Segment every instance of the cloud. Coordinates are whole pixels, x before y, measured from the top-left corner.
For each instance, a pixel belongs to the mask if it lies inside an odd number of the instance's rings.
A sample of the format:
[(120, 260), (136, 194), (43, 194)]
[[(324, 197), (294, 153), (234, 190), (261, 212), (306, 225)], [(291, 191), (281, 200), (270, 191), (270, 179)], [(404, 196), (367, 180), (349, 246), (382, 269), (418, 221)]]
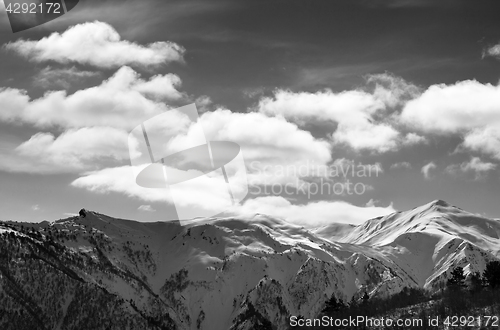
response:
[(225, 140), (235, 142), (239, 144), (249, 172), (248, 180), (253, 184), (269, 184), (291, 182), (296, 182), (297, 176), (293, 171), (278, 171), (283, 168), (296, 169), (301, 168), (303, 175), (309, 175), (319, 166), (327, 164), (331, 159), (331, 144), (324, 140), (314, 138), (310, 132), (302, 130), (295, 124), (291, 123), (280, 117), (268, 117), (261, 113), (235, 113), (225, 109), (219, 109), (212, 112), (206, 112), (201, 117), (201, 121), (208, 140)]
[(171, 99), (177, 100), (185, 96), (176, 89), (181, 86), (181, 79), (177, 75), (171, 74), (167, 74), (165, 75), (157, 75), (152, 77), (147, 81), (140, 80), (135, 84), (134, 89), (142, 94), (153, 98), (158, 100)]
[[(69, 95), (64, 91), (51, 91), (46, 93), (40, 98), (31, 100), (26, 91), (9, 88), (0, 89), (0, 120), (7, 122), (20, 122), (27, 123), (43, 128), (55, 126), (66, 127), (105, 126), (112, 125), (119, 128), (130, 129), (147, 119), (168, 109), (167, 104), (154, 100), (159, 97), (170, 100), (177, 100), (184, 95), (176, 90), (180, 79), (174, 75), (155, 76), (148, 80), (141, 79), (139, 74), (128, 67), (122, 67), (112, 76), (99, 85), (81, 90)], [(155, 99), (150, 99), (151, 94)]]
[(343, 201), (327, 201), (313, 202), (303, 205), (294, 205), (284, 198), (277, 196), (268, 196), (266, 197), (260, 197), (246, 201), (244, 205), (240, 208), (239, 212), (244, 213), (262, 213), (277, 217), (281, 217), (288, 221), (308, 228), (312, 228), (333, 223), (349, 223), (358, 225), (369, 219), (389, 214), (395, 212), (393, 206), (383, 207), (370, 206), (362, 207), (356, 206)]
[(396, 146), (395, 140), (399, 134), (396, 130), (386, 124), (373, 124), (371, 120), (373, 114), (383, 107), (383, 103), (372, 95), (361, 91), (348, 91), (340, 93), (335, 93), (329, 90), (315, 93), (300, 92), (296, 93), (289, 91), (280, 90), (274, 93), (274, 97), (267, 97), (260, 100), (258, 107), (259, 112), (274, 116), (281, 116), (301, 124), (308, 122), (318, 123), (324, 121), (328, 121), (338, 124), (337, 128), (333, 135), (334, 140), (339, 143), (345, 143), (355, 149), (373, 149), (381, 151), (386, 151)]
[[(299, 174), (294, 172), (290, 173), (284, 172), (278, 173), (267, 169), (277, 166), (285, 167), (292, 166), (304, 168), (307, 175), (314, 170), (314, 166), (324, 165), (331, 161), (330, 144), (326, 141), (315, 139), (310, 132), (300, 130), (296, 124), (290, 123), (283, 118), (269, 117), (260, 113), (234, 113), (225, 109), (219, 109), (215, 111), (203, 113), (199, 122), (203, 127), (208, 140), (231, 141), (239, 144), (248, 170), (247, 179), (251, 184), (260, 185), (289, 182), (298, 183)], [(83, 174), (77, 179), (72, 182), (72, 186), (99, 193), (118, 193), (136, 199), (147, 202), (167, 201), (181, 207), (197, 206), (207, 210), (211, 208), (217, 209), (227, 203), (225, 196), (214, 194), (214, 190), (227, 192), (227, 188), (221, 189), (215, 189), (212, 182), (199, 181), (176, 191), (174, 198), (170, 196), (167, 189), (147, 189), (136, 185), (130, 165), (120, 167), (104, 168)], [(174, 139), (171, 144), (182, 149), (184, 138)], [(189, 130), (185, 136), (188, 141), (191, 134), (197, 130)], [(376, 168), (381, 171), (380, 166), (375, 164)], [(125, 157), (124, 153), (119, 154)]]
[[(205, 112), (200, 118), (200, 122), (204, 129), (208, 140), (231, 141), (239, 144), (247, 167), (247, 178), (251, 185), (264, 185), (288, 183), (298, 184), (301, 180), (301, 174), (306, 176), (314, 172), (314, 169), (331, 161), (330, 144), (326, 141), (315, 139), (310, 132), (301, 130), (294, 124), (288, 122), (282, 118), (268, 117), (260, 113), (236, 113), (223, 109), (219, 109), (213, 112)], [(72, 184), (91, 191), (119, 193), (146, 201), (156, 201), (165, 199), (165, 195), (154, 192), (147, 192), (142, 188), (138, 187), (133, 179), (125, 178), (131, 170), (124, 167), (107, 168), (85, 174)], [(200, 187), (194, 187), (192, 192), (186, 191), (186, 200), (197, 201), (207, 201), (206, 206), (212, 203), (217, 206), (216, 196), (208, 196), (203, 195)], [(183, 138), (178, 136), (168, 144), (183, 149), (185, 140), (189, 142), (190, 134), (195, 134), (196, 130), (191, 128)], [(275, 171), (275, 169), (291, 168), (301, 169), (300, 173), (293, 171)], [(125, 151), (116, 147), (118, 155), (125, 157)], [(380, 165), (375, 164), (377, 170), (381, 171)], [(204, 190), (210, 192), (208, 185)], [(179, 125), (179, 121), (175, 121), (175, 125)], [(192, 198), (198, 194), (199, 198)], [(97, 140), (102, 139), (96, 135)], [(180, 203), (188, 204), (188, 201)]]
[(425, 179), (429, 180), (430, 178), (430, 171), (436, 168), (437, 167), (435, 163), (434, 162), (430, 162), (422, 167), (421, 171), (423, 174)]
[(481, 152), (488, 155), (500, 160), (500, 127), (496, 127), (492, 126), (488, 126), (481, 129), (475, 129), (468, 132), (465, 136), (464, 140), (462, 144), (458, 149), (459, 151), (464, 148), (475, 151)]
[(6, 152), (0, 160), (0, 169), (11, 172), (46, 173), (59, 173), (80, 172), (86, 170), (96, 169), (108, 164), (130, 158), (127, 144), (128, 138), (127, 132), (109, 127), (86, 127), (84, 128), (67, 130), (57, 137), (50, 133), (37, 133), (28, 140)]
[[(79, 173), (83, 171), (96, 170), (111, 166), (122, 165), (124, 160), (129, 160), (128, 141), (128, 131), (145, 120), (167, 111), (170, 115), (164, 129), (168, 129), (172, 134), (181, 137), (186, 129), (183, 116), (174, 110), (170, 110), (164, 101), (177, 100), (186, 96), (174, 88), (180, 84), (180, 80), (177, 76), (169, 74), (153, 76), (148, 80), (143, 80), (138, 73), (128, 67), (122, 67), (112, 76), (99, 85), (81, 90), (69, 95), (64, 91), (49, 91), (39, 98), (32, 101), (25, 91), (9, 88), (0, 89), (0, 121), (15, 124), (27, 123), (50, 131), (37, 133), (22, 144), (3, 143), (5, 151), (0, 160), (0, 170), (12, 172), (45, 173)], [(58, 135), (51, 132), (63, 132)], [(71, 69), (71, 73), (79, 72)]]
[(483, 84), (474, 80), (469, 80), (450, 85), (443, 84), (430, 86), (421, 96), (407, 103), (401, 115), (401, 122), (425, 132), (446, 135), (460, 135), (464, 140), (460, 148), (466, 148), (470, 150), (484, 153), (500, 159), (500, 112), (498, 111), (500, 103), (500, 85)]
[(491, 125), (493, 123), (497, 126), (500, 122), (500, 113), (497, 108), (500, 103), (500, 87), (489, 84), (483, 84), (473, 80), (467, 80), (451, 85), (440, 84), (431, 86), (419, 97), (408, 102), (404, 108), (401, 117), (407, 124), (415, 126), (425, 131), (441, 133), (454, 133)]
[(336, 93), (330, 90), (321, 91), (316, 93), (300, 92), (295, 92), (284, 90), (277, 90), (272, 97), (266, 97), (260, 100), (258, 107), (259, 112), (275, 116), (279, 115), (302, 124), (311, 121), (315, 121), (328, 120), (336, 122), (365, 123), (371, 113), (375, 112), (383, 106), (383, 103), (375, 99), (373, 95), (362, 91), (345, 91), (340, 93)]
[(489, 171), (495, 169), (497, 165), (489, 162), (484, 162), (478, 157), (472, 157), (470, 161), (469, 162), (465, 162), (461, 164), (461, 168), (465, 171), (469, 171), (482, 172)]
[(128, 159), (129, 153), (126, 144), (128, 136), (127, 132), (109, 127), (86, 127), (84, 128), (67, 130), (56, 138), (52, 133), (38, 133), (34, 135), (27, 141), (18, 146), (16, 149), (21, 155), (31, 155), (35, 157), (42, 157), (46, 154), (53, 155), (61, 155), (59, 161), (66, 163), (71, 163), (72, 154), (79, 160), (93, 160), (100, 157), (108, 157), (116, 159)]
[(135, 179), (134, 172), (131, 166), (122, 166), (120, 167), (112, 167), (86, 173), (72, 182), (71, 185), (78, 188), (83, 188), (96, 193), (107, 194), (111, 192), (120, 193), (132, 198), (139, 200), (151, 202), (159, 202), (172, 201), (166, 189), (157, 189), (143, 188), (136, 184)]
[[(268, 117), (261, 113), (235, 113), (225, 109), (218, 109), (212, 112), (206, 112), (201, 115), (198, 123), (192, 126), (202, 125), (208, 140), (235, 142), (239, 144), (248, 170), (245, 181), (231, 182), (231, 189), (235, 194), (234, 186), (247, 188), (247, 181), (252, 185), (267, 185), (286, 182), (299, 183), (301, 179), (300, 174), (294, 173), (267, 171), (270, 166), (288, 166), (305, 168), (305, 176), (314, 171), (314, 166), (325, 165), (331, 161), (330, 143), (320, 139), (315, 139), (310, 132), (299, 129), (297, 125), (278, 117)], [(97, 169), (83, 174), (70, 184), (74, 187), (102, 194), (115, 193), (146, 202), (167, 202), (175, 205), (179, 214), (179, 207), (206, 210), (219, 210), (215, 214), (231, 206), (228, 202), (226, 184), (223, 179), (215, 183), (208, 179), (216, 177), (216, 173), (209, 173), (207, 178), (199, 177), (195, 180), (183, 182), (182, 186), (174, 185), (160, 189), (150, 189), (137, 186), (132, 166), (116, 166)], [(183, 150), (186, 146), (185, 144), (197, 130), (191, 127), (184, 136), (177, 135), (167, 145)], [(170, 120), (166, 124), (184, 127), (180, 120)], [(376, 170), (381, 171), (380, 164), (374, 164)], [(106, 137), (96, 135), (96, 140), (102, 140)], [(126, 153), (123, 149), (118, 155), (125, 157)], [(51, 140), (46, 145), (51, 145), (55, 142)], [(103, 164), (96, 159), (95, 164)], [(33, 148), (38, 144), (33, 143)]]
[(421, 89), (417, 86), (406, 81), (402, 78), (389, 73), (385, 73), (381, 74), (366, 75), (366, 82), (369, 84), (374, 84), (375, 86), (373, 94), (377, 100), (382, 100), (387, 107), (392, 108), (404, 104), (408, 101), (420, 95)]
[(62, 33), (54, 32), (49, 36), (37, 41), (23, 40), (8, 43), (5, 47), (35, 62), (42, 62), (53, 61), (64, 64), (71, 63), (87, 64), (102, 68), (112, 68), (126, 65), (139, 66), (155, 66), (174, 61), (183, 61), (184, 48), (172, 42), (156, 42), (145, 46), (123, 40), (115, 29), (107, 23), (96, 21), (72, 26)]
[(377, 162), (372, 164), (364, 164), (360, 162), (358, 164), (352, 159), (342, 158), (338, 158), (333, 161), (329, 166), (331, 169), (335, 169), (335, 174), (339, 173), (342, 176), (347, 177), (349, 176), (354, 177), (358, 174), (358, 177), (362, 177), (362, 171), (367, 172), (369, 177), (374, 176), (378, 177), (380, 174), (385, 173), (381, 163)]
[(404, 162), (400, 162), (392, 164), (390, 167), (390, 169), (398, 169), (402, 168), (411, 169), (412, 167), (410, 163), (405, 161)]
[(421, 136), (415, 133), (407, 133), (403, 141), (403, 144), (408, 146), (426, 143), (428, 142), (427, 138), (423, 136)]
[(470, 173), (474, 174), (476, 180), (481, 179), (488, 172), (496, 169), (497, 165), (489, 162), (484, 162), (478, 157), (471, 157), (471, 159), (460, 164), (454, 164), (450, 165), (446, 168), (446, 172), (450, 174), (455, 175)]
[(34, 84), (42, 87), (47, 88), (53, 87), (66, 89), (70, 87), (71, 83), (78, 82), (83, 79), (88, 78), (95, 77), (100, 75), (98, 72), (79, 70), (75, 67), (55, 69), (49, 66), (45, 67), (39, 73), (34, 76)]
[(370, 123), (366, 123), (366, 125), (361, 125), (352, 127), (346, 126), (340, 126), (333, 135), (334, 142), (344, 143), (356, 150), (361, 150), (365, 149), (372, 150), (379, 152), (385, 152), (397, 149), (397, 140), (400, 134), (395, 129), (388, 125), (380, 124), (382, 125), (374, 125)]
[(150, 205), (140, 205), (138, 208), (139, 211), (146, 212), (156, 212), (156, 210)]
[[(225, 209), (231, 207), (227, 194), (227, 186), (223, 177), (216, 172), (211, 172), (199, 177), (194, 180), (183, 182), (181, 186), (175, 185), (163, 188), (144, 188), (136, 184), (134, 173), (138, 172), (130, 166), (120, 166), (122, 167), (107, 168), (100, 170), (86, 173), (72, 182), (71, 186), (82, 189), (101, 194), (118, 193), (137, 200), (148, 202), (160, 202), (169, 203), (185, 210), (194, 209), (200, 209), (209, 213), (213, 210), (217, 211), (214, 214), (220, 213), (220, 209)], [(244, 182), (231, 182), (231, 189), (236, 192)]]
[(198, 97), (194, 100), (194, 102), (198, 110), (198, 113), (204, 113), (210, 110), (210, 106), (213, 105), (213, 101), (212, 100), (209, 96), (203, 95)]
[[(186, 132), (183, 117), (174, 115), (178, 112), (168, 109), (164, 103), (156, 100), (161, 95), (175, 98), (181, 95), (174, 87), (178, 78), (174, 75), (156, 76), (144, 81), (135, 71), (128, 67), (124, 67), (98, 86), (87, 88), (70, 95), (63, 91), (49, 92), (38, 99), (31, 100), (25, 92), (15, 89), (0, 89), (0, 96), (0, 120), (6, 122), (27, 123), (43, 128), (60, 127), (66, 130), (59, 136), (46, 132), (36, 134), (28, 141), (18, 146), (9, 146), (13, 150), (0, 160), (0, 168), (8, 171), (41, 173), (78, 172), (102, 169), (103, 165), (116, 166), (116, 162), (127, 159), (127, 136), (125, 132), (144, 121), (166, 111), (173, 114), (165, 127), (176, 138), (168, 145), (181, 150), (193, 130)], [(256, 172), (260, 172), (263, 167), (270, 164), (277, 164), (297, 166), (308, 163), (319, 165), (325, 164), (331, 160), (331, 144), (327, 141), (314, 138), (310, 132), (299, 129), (296, 124), (288, 122), (283, 118), (269, 117), (261, 113), (236, 113), (223, 109), (203, 113), (200, 120), (209, 140), (226, 140), (238, 143), (247, 162), (256, 162)], [(281, 178), (274, 176), (265, 180), (275, 182)], [(259, 173), (254, 173), (258, 181), (262, 178)], [(107, 122), (114, 127), (106, 127)]]
[(494, 57), (498, 59), (500, 59), (500, 44), (496, 44), (487, 48), (483, 51), (483, 58), (486, 57)]
[(276, 161), (285, 163), (300, 161), (306, 159), (320, 163), (325, 163), (331, 160), (330, 145), (327, 141), (314, 138), (310, 132), (302, 130), (296, 125), (278, 117), (268, 117), (260, 113), (235, 113), (223, 108), (212, 112), (207, 112), (202, 115), (201, 121), (208, 140), (228, 140), (240, 144), (245, 151), (245, 158), (249, 160)]
[(419, 143), (424, 140), (415, 134), (402, 137), (397, 128), (398, 118), (393, 114), (395, 107), (399, 106), (419, 93), (419, 89), (400, 78), (387, 74), (367, 76), (367, 84), (375, 86), (373, 91), (353, 90), (336, 93), (328, 89), (314, 93), (304, 92), (294, 92), (286, 90), (277, 90), (272, 97), (265, 97), (261, 99), (257, 107), (258, 111), (270, 116), (281, 116), (300, 125), (308, 123), (316, 124), (329, 122), (336, 126), (332, 135), (333, 141), (338, 144), (345, 144), (356, 150), (370, 150), (378, 152), (384, 152), (397, 149), (404, 143), (411, 144)]
[(34, 211), (39, 211), (40, 210), (40, 206), (37, 204), (33, 205), (32, 205), (31, 209)]

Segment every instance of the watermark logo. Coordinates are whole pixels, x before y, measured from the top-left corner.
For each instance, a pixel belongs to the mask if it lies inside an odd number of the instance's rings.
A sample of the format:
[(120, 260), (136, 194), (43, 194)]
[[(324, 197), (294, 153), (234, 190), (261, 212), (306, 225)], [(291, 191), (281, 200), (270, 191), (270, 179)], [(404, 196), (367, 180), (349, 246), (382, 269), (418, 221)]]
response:
[(329, 164), (318, 164), (313, 161), (305, 160), (299, 164), (284, 165), (280, 164), (271, 165), (262, 163), (258, 161), (251, 162), (249, 167), (252, 175), (249, 181), (250, 189), (250, 194), (256, 196), (265, 196), (270, 195), (305, 199), (320, 198), (337, 198), (341, 196), (358, 195), (363, 195), (367, 192), (373, 190), (372, 186), (365, 181), (370, 180), (378, 177), (383, 171), (380, 164), (367, 164), (357, 163), (353, 160), (339, 159)]
[(4, 4), (13, 33), (20, 32), (53, 20), (65, 14), (74, 8), (78, 4), (79, 0), (4, 0)]
[[(183, 107), (167, 111), (144, 122), (132, 130), (129, 135), (129, 148), (131, 164), (134, 172), (136, 182), (140, 187), (155, 189), (164, 189), (171, 195), (165, 197), (173, 201), (179, 219), (189, 219), (199, 217), (210, 217), (225, 211), (229, 208), (239, 203), (246, 197), (248, 190), (245, 165), (240, 146), (234, 142), (226, 141), (207, 141), (195, 104), (191, 104)], [(213, 198), (214, 202), (198, 200), (196, 191), (203, 191), (199, 198)]]

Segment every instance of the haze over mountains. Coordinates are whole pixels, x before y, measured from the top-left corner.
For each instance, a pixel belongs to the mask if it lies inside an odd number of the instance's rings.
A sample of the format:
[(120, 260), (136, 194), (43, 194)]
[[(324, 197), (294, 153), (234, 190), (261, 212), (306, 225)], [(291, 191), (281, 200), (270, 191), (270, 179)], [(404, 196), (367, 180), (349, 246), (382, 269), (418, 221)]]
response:
[(334, 223), (324, 227), (308, 230), (282, 220), (258, 214), (250, 217), (206, 219), (186, 222), (163, 222), (147, 223), (113, 218), (96, 212), (88, 211), (85, 216), (37, 224), (0, 222), (0, 317), (2, 329), (251, 329), (261, 325), (272, 325), (279, 329), (286, 329), (290, 315), (300, 315), (310, 318), (317, 316), (332, 296), (347, 303), (364, 295), (384, 297), (399, 292), (405, 287), (419, 287), (435, 290), (442, 286), (452, 269), (457, 266), (464, 267), (465, 273), (482, 272), (487, 262), (500, 258), (500, 221), (477, 216), (438, 200), (411, 210), (369, 220), (358, 226)]

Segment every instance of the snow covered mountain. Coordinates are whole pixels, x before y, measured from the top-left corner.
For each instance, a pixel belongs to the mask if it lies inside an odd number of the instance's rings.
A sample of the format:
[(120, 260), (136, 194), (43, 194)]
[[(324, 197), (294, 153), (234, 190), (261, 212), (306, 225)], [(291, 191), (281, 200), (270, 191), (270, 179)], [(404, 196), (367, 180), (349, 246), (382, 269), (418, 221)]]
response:
[(0, 223), (0, 314), (0, 327), (8, 329), (249, 329), (270, 327), (286, 329), (290, 315), (317, 316), (332, 295), (346, 302), (360, 298), (365, 292), (372, 296), (386, 296), (400, 291), (405, 287), (424, 287), (432, 290), (442, 285), (453, 267), (463, 266), (466, 274), (484, 270), (486, 263), (500, 257), (500, 221), (480, 217), (438, 200), (411, 210), (369, 220), (358, 226), (334, 223), (325, 227), (308, 230), (265, 215), (256, 215), (244, 218), (205, 219), (187, 222), (167, 222), (145, 223), (114, 218), (95, 212), (87, 212), (85, 217), (74, 217), (51, 223), (34, 224), (7, 222)]

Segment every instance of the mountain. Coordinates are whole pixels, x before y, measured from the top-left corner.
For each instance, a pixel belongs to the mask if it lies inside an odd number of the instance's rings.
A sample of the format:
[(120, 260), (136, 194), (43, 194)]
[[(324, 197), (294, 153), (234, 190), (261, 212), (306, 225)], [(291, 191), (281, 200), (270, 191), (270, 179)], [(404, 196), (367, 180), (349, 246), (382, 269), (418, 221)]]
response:
[(317, 316), (332, 296), (345, 302), (358, 299), (364, 295), (385, 297), (401, 291), (405, 287), (423, 287), (432, 291), (441, 287), (454, 267), (463, 266), (466, 274), (484, 270), (486, 262), (500, 258), (500, 221), (479, 217), (439, 200), (411, 210), (369, 220), (358, 226), (337, 223), (310, 230), (264, 215), (235, 218), (198, 219), (186, 222), (164, 222), (146, 223), (114, 218), (89, 210), (80, 216), (52, 222), (32, 223), (0, 222), (0, 328), (5, 329), (216, 329), (286, 329), (291, 315)]
[[(382, 258), (387, 258), (394, 262), (406, 272), (421, 287), (430, 288), (442, 282), (442, 277), (447, 275), (446, 271), (453, 266), (464, 266), (466, 273), (485, 271), (485, 261), (493, 260), (500, 257), (500, 221), (477, 216), (441, 200), (437, 200), (406, 212), (398, 212), (382, 217), (369, 220), (357, 227), (353, 227), (346, 231), (334, 231), (323, 235), (329, 230), (323, 229), (318, 234), (327, 239), (338, 242), (354, 244), (360, 246), (368, 246), (382, 253)], [(334, 229), (338, 228), (337, 224), (333, 224)]]

